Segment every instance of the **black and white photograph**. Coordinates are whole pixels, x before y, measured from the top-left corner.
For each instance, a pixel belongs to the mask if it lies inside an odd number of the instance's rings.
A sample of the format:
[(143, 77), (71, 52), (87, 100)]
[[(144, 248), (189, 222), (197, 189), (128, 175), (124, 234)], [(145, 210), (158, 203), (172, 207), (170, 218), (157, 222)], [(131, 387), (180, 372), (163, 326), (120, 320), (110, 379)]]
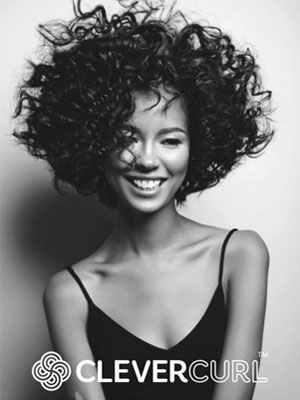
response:
[(49, 2), (38, 0), (3, 0), (1, 8), (2, 50), (1, 75), (1, 308), (1, 373), (0, 396), (6, 400), (187, 400), (294, 400), (300, 397), (299, 243), (299, 135), (297, 131), (299, 79), (299, 4), (294, 0), (240, 2), (236, 0), (53, 0)]

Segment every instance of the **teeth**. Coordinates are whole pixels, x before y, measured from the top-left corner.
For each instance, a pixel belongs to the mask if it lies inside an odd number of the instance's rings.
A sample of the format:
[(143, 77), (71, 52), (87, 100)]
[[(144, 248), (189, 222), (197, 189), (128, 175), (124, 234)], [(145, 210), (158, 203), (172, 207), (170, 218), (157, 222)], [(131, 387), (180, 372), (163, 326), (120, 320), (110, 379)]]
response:
[(135, 185), (136, 186), (143, 189), (152, 189), (156, 188), (160, 185), (161, 181), (162, 180), (138, 180), (134, 179), (133, 182)]

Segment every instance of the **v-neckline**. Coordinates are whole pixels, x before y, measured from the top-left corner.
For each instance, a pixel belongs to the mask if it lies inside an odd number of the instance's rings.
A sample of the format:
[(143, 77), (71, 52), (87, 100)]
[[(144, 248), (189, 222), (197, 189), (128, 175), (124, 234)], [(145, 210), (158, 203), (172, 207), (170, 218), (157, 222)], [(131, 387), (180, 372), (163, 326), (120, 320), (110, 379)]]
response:
[(222, 298), (224, 302), (224, 295), (223, 288), (221, 283), (219, 283), (214, 291), (210, 301), (209, 301), (208, 305), (200, 319), (196, 323), (192, 329), (181, 339), (176, 343), (170, 347), (166, 349), (155, 345), (141, 338), (135, 334), (130, 331), (119, 323), (103, 310), (93, 302), (89, 303), (94, 309), (120, 329), (128, 335), (133, 338), (137, 341), (147, 346), (157, 350), (165, 353), (170, 352), (181, 345), (192, 336), (195, 331), (202, 323), (206, 317), (216, 297), (219, 292), (222, 294)]

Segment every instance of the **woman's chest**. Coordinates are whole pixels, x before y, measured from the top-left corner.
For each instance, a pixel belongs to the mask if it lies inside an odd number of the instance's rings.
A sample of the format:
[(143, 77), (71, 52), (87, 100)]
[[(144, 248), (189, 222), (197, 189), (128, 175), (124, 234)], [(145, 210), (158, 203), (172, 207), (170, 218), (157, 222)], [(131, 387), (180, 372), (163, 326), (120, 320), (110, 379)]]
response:
[[(120, 357), (124, 359), (167, 357), (171, 354), (177, 356), (183, 355), (188, 358), (193, 359), (196, 357), (214, 358), (219, 354), (222, 344), (226, 321), (226, 312), (222, 287), (218, 285), (208, 302), (204, 311), (201, 315), (194, 319), (190, 325), (187, 322), (188, 309), (180, 322), (178, 315), (174, 323), (166, 313), (166, 321), (152, 319), (148, 314), (146, 319), (140, 318), (138, 312), (136, 321), (133, 319), (131, 324), (126, 320), (119, 319), (96, 306), (89, 307), (88, 329), (91, 346), (97, 357), (103, 358), (114, 359)], [(163, 314), (158, 314), (159, 318)], [(161, 325), (157, 322), (161, 321)], [(120, 308), (123, 308), (121, 303)]]
[(157, 267), (155, 272), (132, 273), (132, 271), (114, 276), (102, 284), (102, 289), (95, 302), (99, 314), (107, 317), (103, 322), (113, 322), (112, 326), (120, 327), (146, 342), (161, 348), (171, 348), (174, 344), (178, 343), (194, 329), (213, 305), (217, 293), (217, 280), (214, 274), (205, 273), (205, 268), (193, 268), (191, 264), (182, 271), (184, 267), (174, 264), (171, 274), (163, 268)]

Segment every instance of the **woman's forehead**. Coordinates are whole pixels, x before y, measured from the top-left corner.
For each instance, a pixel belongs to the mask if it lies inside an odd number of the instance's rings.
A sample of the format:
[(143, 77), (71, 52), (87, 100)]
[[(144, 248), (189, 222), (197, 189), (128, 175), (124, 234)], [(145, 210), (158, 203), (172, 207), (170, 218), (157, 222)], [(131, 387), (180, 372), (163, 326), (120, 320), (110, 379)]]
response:
[(174, 107), (179, 108), (177, 107), (186, 108), (182, 97), (178, 91), (174, 88), (170, 87), (166, 88), (164, 87), (160, 87), (155, 90), (137, 90), (132, 93), (135, 106), (135, 110), (133, 116), (142, 113), (146, 113), (147, 111), (155, 113), (166, 113), (169, 108)]

